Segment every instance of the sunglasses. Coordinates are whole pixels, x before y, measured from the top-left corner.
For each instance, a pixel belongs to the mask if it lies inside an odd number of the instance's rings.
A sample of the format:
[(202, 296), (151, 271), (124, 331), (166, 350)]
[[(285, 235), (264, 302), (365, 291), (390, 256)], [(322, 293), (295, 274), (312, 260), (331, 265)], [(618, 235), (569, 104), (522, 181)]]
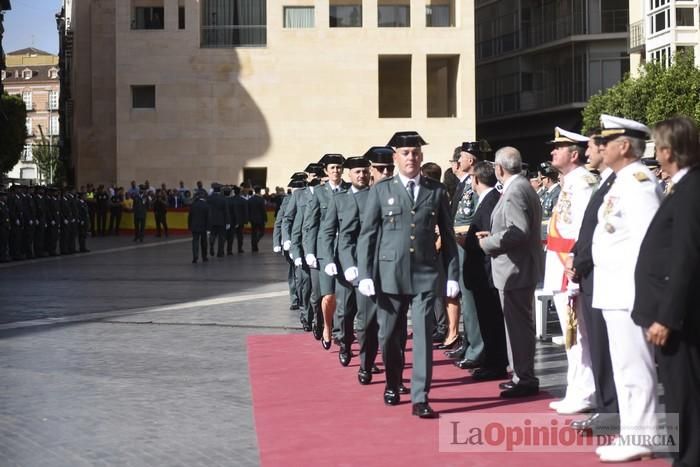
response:
[(377, 171), (382, 172), (387, 172), (385, 171), (393, 172), (395, 168), (395, 166), (394, 164), (390, 164), (388, 165), (377, 165), (373, 166)]

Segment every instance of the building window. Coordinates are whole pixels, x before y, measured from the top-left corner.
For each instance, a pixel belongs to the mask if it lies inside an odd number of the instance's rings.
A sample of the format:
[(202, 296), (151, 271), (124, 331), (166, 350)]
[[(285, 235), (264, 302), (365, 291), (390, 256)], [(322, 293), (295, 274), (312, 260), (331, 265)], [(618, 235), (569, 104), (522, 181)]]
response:
[(267, 186), (267, 167), (244, 167), (243, 170), (243, 181), (248, 184), (253, 188), (257, 186), (263, 188)]
[(32, 78), (33, 74), (32, 70), (28, 69), (24, 69), (22, 72), (22, 78), (26, 80), (28, 80)]
[(156, 105), (156, 93), (154, 85), (131, 85), (132, 95), (132, 108), (149, 108), (154, 109)]
[(669, 3), (670, 0), (650, 0), (650, 10), (654, 10), (662, 7)]
[(202, 0), (202, 13), (201, 48), (223, 48), (243, 46), (266, 46), (266, 0), (231, 0), (223, 2), (219, 0)]
[(459, 56), (433, 56), (427, 55), (427, 116), (430, 118), (452, 118), (457, 117), (457, 96), (457, 80), (459, 64)]
[(311, 6), (291, 7), (285, 6), (283, 10), (284, 16), (284, 28), (313, 28), (315, 24), (315, 8)]
[(49, 136), (55, 136), (59, 135), (60, 131), (59, 126), (59, 117), (55, 115), (54, 114), (51, 118), (49, 130)]
[(671, 56), (671, 51), (670, 46), (667, 46), (650, 52), (650, 57), (652, 61), (658, 62), (665, 67), (669, 65), (670, 60)]
[(454, 2), (452, 1), (446, 4), (434, 4), (426, 5), (426, 27), (454, 27), (454, 17), (452, 12), (454, 11)]
[(694, 46), (692, 45), (677, 45), (676, 48), (676, 56), (681, 55), (685, 55), (689, 54), (694, 57)]
[(411, 118), (411, 55), (380, 55), (378, 58), (378, 114), (379, 118)]
[(694, 26), (694, 8), (676, 8), (676, 25), (681, 27), (686, 26), (690, 26), (690, 27)]
[(57, 91), (49, 91), (49, 109), (52, 110), (58, 110), (59, 106), (59, 92)]
[(32, 136), (33, 134), (33, 129), (32, 118), (28, 118), (30, 117), (26, 118), (26, 131), (28, 136)]
[(20, 178), (23, 179), (36, 179), (36, 171), (34, 167), (28, 167), (24, 168), (20, 168)]
[(178, 29), (183, 30), (185, 29), (185, 23), (186, 25), (185, 18), (185, 6), (181, 5), (178, 8)]
[(28, 111), (33, 110), (33, 106), (32, 93), (31, 91), (24, 91), (22, 94), (22, 98), (24, 102), (26, 110)]
[(58, 70), (54, 68), (53, 68), (48, 71), (48, 75), (49, 79), (57, 79), (58, 77)]
[(132, 29), (143, 30), (145, 29), (150, 30), (160, 30), (164, 29), (164, 7), (138, 7), (134, 7), (134, 15), (132, 19)]
[(22, 156), (22, 160), (26, 162), (30, 162), (33, 161), (33, 145), (31, 144), (25, 144), (23, 149)]
[(601, 30), (603, 33), (622, 32), (627, 32), (629, 25), (629, 0), (606, 0), (605, 2), (601, 2)]
[(657, 13), (651, 17), (651, 28), (652, 34), (660, 32), (664, 30), (670, 26), (670, 11), (671, 10), (667, 9), (658, 13)]
[(378, 27), (410, 27), (410, 5), (382, 5), (381, 2), (378, 6)]
[(330, 5), (329, 12), (329, 27), (362, 27), (362, 4), (356, 5)]
[(5, 70), (0, 70), (0, 80), (5, 80), (6, 78), (6, 74)]

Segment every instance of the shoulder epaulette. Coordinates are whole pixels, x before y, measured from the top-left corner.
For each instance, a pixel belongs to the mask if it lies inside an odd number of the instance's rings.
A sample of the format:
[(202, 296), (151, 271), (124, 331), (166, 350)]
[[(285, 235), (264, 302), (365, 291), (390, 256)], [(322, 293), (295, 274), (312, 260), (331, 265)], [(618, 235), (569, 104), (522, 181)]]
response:
[(646, 173), (641, 171), (637, 172), (635, 172), (633, 176), (637, 181), (642, 182), (646, 181), (650, 181), (650, 179)]
[(590, 173), (586, 173), (583, 177), (583, 180), (589, 185), (595, 185), (599, 182), (596, 176)]

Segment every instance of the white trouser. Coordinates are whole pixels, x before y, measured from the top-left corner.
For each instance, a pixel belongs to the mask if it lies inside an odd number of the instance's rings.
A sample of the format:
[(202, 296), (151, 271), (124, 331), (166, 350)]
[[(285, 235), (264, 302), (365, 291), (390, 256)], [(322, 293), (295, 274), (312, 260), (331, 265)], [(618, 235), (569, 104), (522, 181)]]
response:
[(620, 436), (637, 435), (647, 435), (654, 436), (657, 432), (656, 428), (657, 397), (657, 377), (652, 348), (652, 344), (646, 341), (644, 329), (632, 322), (630, 310), (602, 310), (609, 338), (609, 348), (619, 407), (621, 428)]
[[(567, 376), (567, 385), (565, 398), (566, 404), (579, 407), (593, 407), (595, 403), (595, 384), (591, 367), (590, 346), (582, 313), (578, 312), (577, 340), (576, 344), (566, 351), (568, 365)], [(553, 301), (555, 305), (563, 334), (566, 335), (569, 292), (554, 292)], [(577, 297), (577, 301), (581, 298)]]

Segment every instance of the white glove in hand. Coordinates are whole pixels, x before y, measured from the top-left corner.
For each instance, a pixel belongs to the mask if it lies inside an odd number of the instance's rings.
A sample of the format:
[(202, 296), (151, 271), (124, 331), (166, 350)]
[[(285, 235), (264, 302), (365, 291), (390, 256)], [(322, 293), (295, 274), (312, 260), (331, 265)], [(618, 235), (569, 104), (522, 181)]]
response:
[(334, 263), (330, 263), (325, 266), (324, 271), (328, 276), (335, 276), (338, 274), (337, 267)]
[(288, 240), (283, 243), (283, 250), (285, 251), (289, 251), (291, 246), (291, 242), (292, 241)]
[(452, 280), (448, 280), (447, 282), (446, 293), (447, 297), (452, 298), (456, 298), (460, 292), (459, 282)]
[(225, 228), (226, 230), (230, 230), (231, 225), (230, 224), (226, 224)]
[(311, 254), (306, 254), (305, 259), (306, 264), (310, 267), (313, 268), (317, 268), (318, 264), (315, 255)]
[(358, 287), (358, 291), (362, 294), (368, 297), (375, 295), (375, 291), (374, 284), (372, 279), (362, 279), (359, 283)]
[(302, 258), (300, 257), (294, 259), (294, 265), (297, 267), (301, 267), (302, 265)]
[(359, 273), (358, 268), (354, 266), (352, 266), (345, 270), (344, 274), (345, 278), (348, 282), (353, 282), (358, 277)]
[(273, 252), (276, 253), (280, 253), (282, 251), (282, 247), (278, 245), (279, 246), (274, 246), (273, 248)]

